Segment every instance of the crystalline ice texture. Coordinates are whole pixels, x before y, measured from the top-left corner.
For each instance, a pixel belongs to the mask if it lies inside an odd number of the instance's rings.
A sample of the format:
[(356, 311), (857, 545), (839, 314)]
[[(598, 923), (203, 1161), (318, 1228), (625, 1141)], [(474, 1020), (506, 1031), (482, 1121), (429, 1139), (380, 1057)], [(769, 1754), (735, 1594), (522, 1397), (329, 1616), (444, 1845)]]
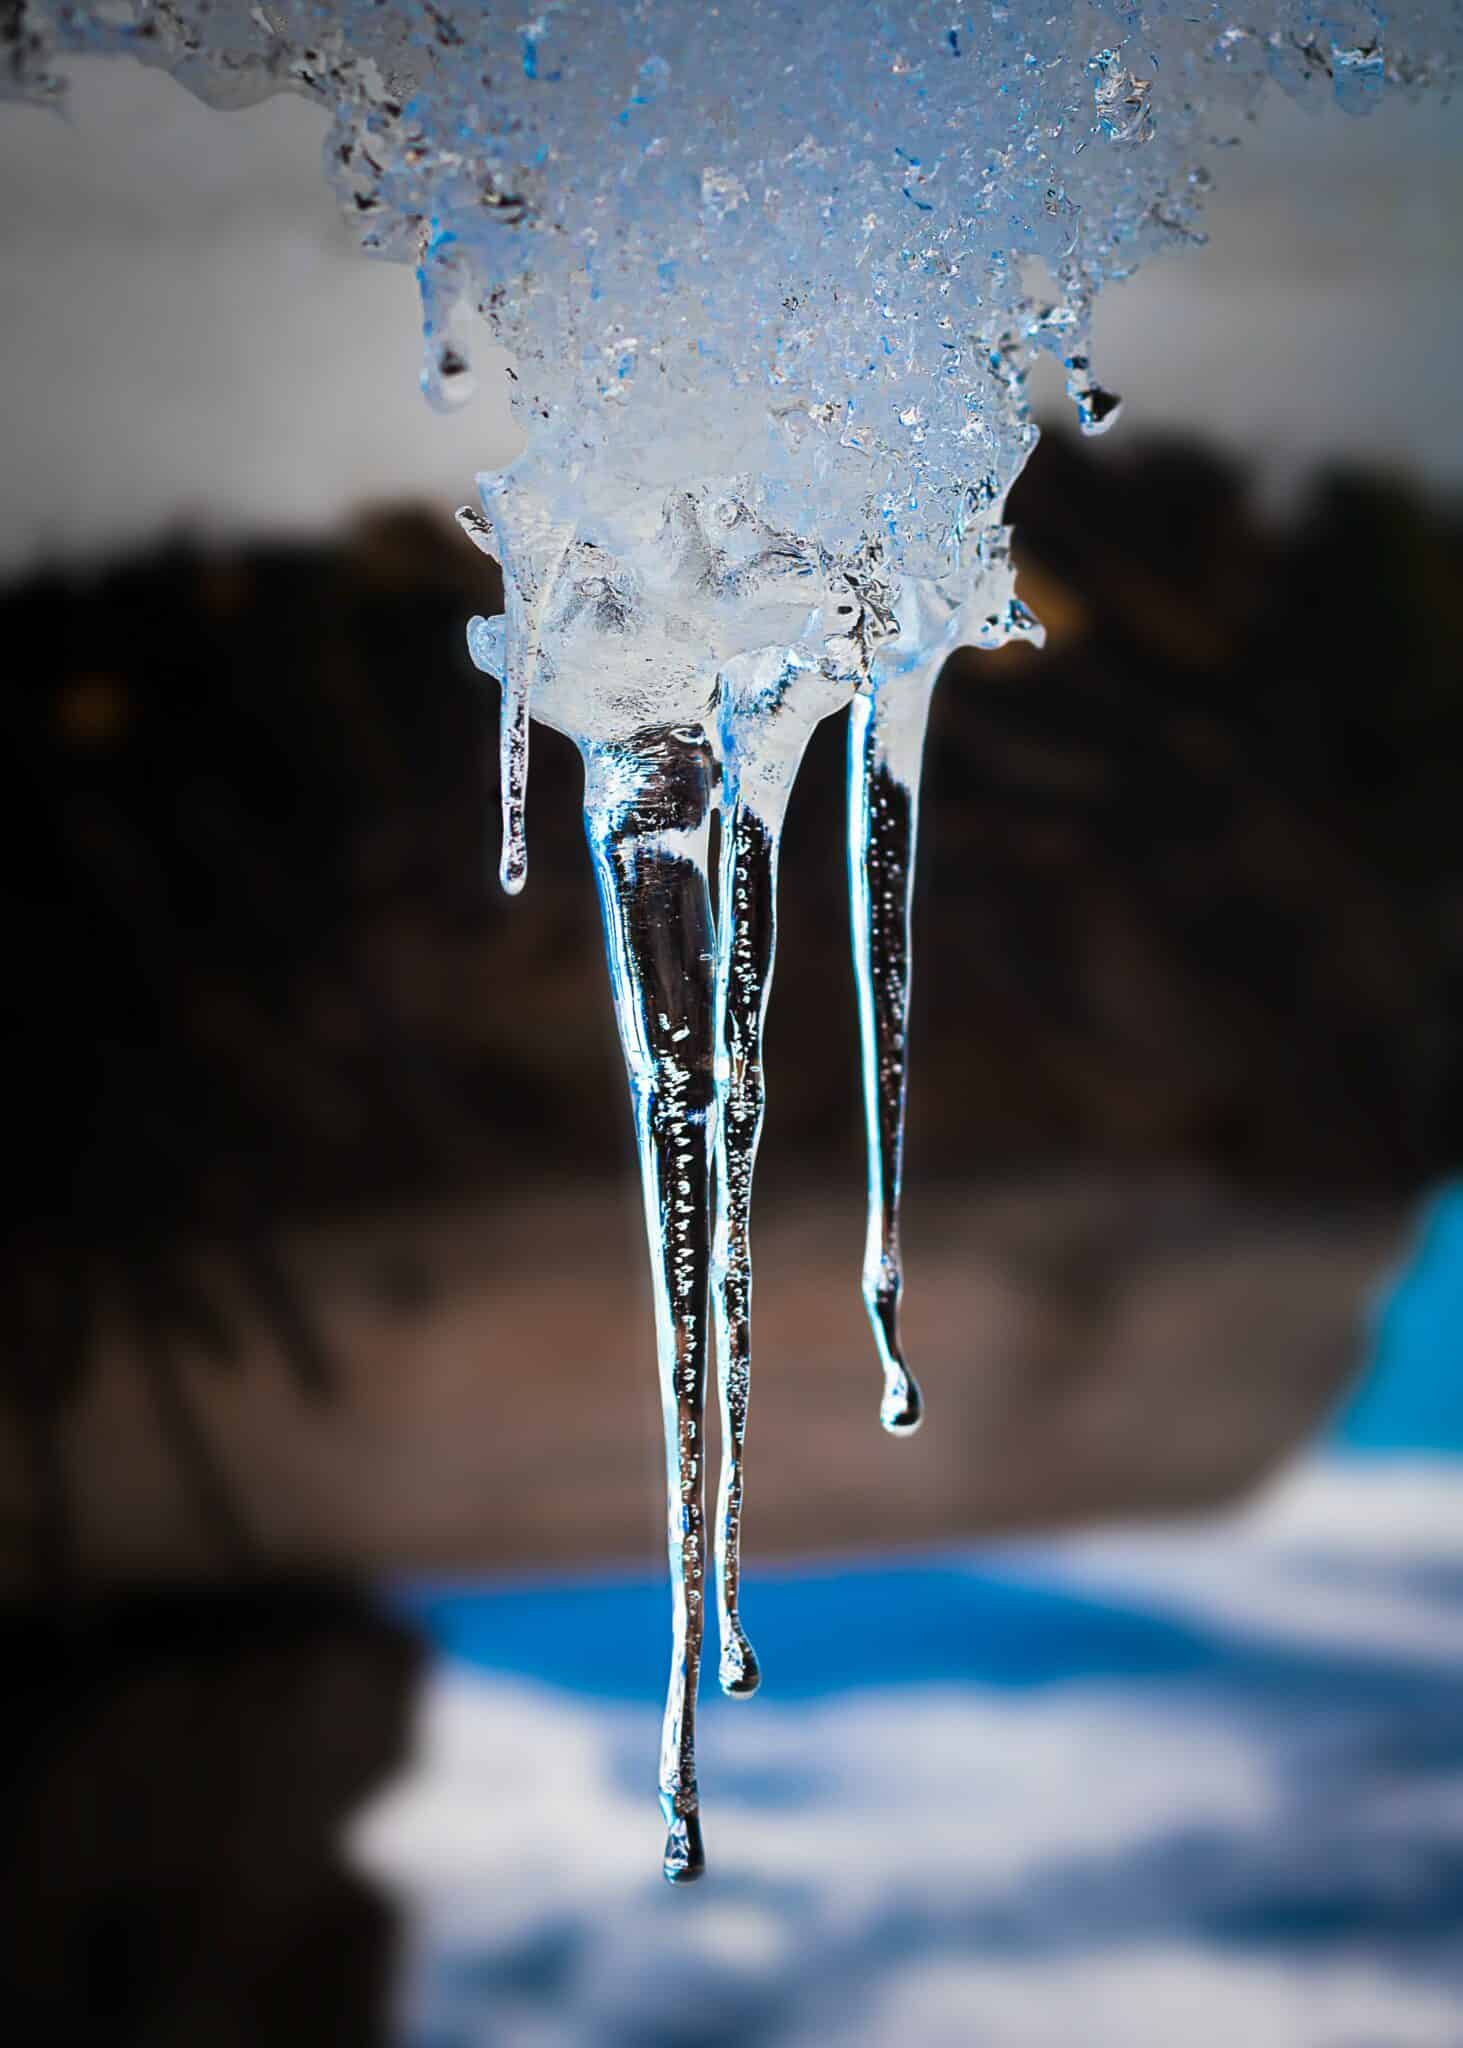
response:
[[(1197, 241), (1207, 141), (1267, 84), (1363, 112), (1380, 92), (1448, 81), (1461, 39), (1457, 0), (1317, 9), (1299, 0), (1261, 0), (1240, 19), (1216, 0), (1060, 0), (967, 7), (873, 0), (547, 0), (534, 18), (476, 0), (37, 0), (0, 3), (0, 94), (50, 101), (67, 51), (116, 50), (164, 67), (219, 105), (291, 89), (330, 110), (326, 168), (366, 250), (415, 264), (423, 306), (423, 391), (445, 410), (471, 395), (477, 335), (505, 344), (528, 451), (459, 517), (504, 569), (505, 617), (469, 626), (472, 659), (502, 684), (503, 886), (523, 888), (530, 717), (569, 733), (585, 759), (585, 813), (640, 1151), (665, 1419), (674, 1646), (659, 1777), (672, 1882), (702, 1870), (693, 1727), (706, 1597), (704, 1389), (714, 1362), (723, 1439), (713, 1552), (724, 1689), (745, 1697), (760, 1675), (737, 1610), (751, 1306), (750, 1197), (763, 1106), (762, 1028), (773, 963), (779, 828), (813, 726), (850, 706), (849, 868), (870, 1164), (863, 1288), (884, 1377), (881, 1420), (896, 1435), (917, 1427), (922, 1403), (901, 1350), (899, 1225), (918, 775), (930, 696), (948, 651), (1038, 630), (1013, 592), (1001, 511), (1033, 441), (1025, 379), (1043, 350), (1058, 359), (1085, 432), (1111, 425), (1118, 402), (1095, 378), (1087, 334), (1095, 292), (1168, 242)], [(719, 870), (710, 875), (711, 812), (721, 816)]]

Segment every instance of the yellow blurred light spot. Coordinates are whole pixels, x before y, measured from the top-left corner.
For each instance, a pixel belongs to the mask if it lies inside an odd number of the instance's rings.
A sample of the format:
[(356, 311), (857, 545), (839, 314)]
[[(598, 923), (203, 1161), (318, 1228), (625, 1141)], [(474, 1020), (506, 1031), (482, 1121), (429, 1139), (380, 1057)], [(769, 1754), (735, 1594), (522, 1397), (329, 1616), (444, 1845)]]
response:
[(1051, 647), (1070, 642), (1081, 636), (1088, 624), (1088, 610), (1079, 597), (1064, 583), (1039, 565), (1023, 561), (1017, 570), (1017, 593), (1046, 629), (1046, 646)]

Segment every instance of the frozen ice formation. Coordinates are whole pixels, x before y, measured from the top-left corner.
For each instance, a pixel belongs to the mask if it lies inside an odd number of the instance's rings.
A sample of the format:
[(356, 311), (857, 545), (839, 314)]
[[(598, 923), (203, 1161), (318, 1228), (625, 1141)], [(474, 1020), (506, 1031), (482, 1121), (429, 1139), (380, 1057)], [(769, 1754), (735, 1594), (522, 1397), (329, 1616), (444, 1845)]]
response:
[(1381, 94), (1449, 83), (1460, 43), (1460, 0), (1406, 0), (1399, 6), (1215, 0), (1014, 0), (981, 8), (874, 0), (543, 0), (536, 13), (465, 0), (0, 0), (0, 94), (54, 102), (68, 53), (113, 50), (162, 66), (218, 105), (294, 90), (330, 111), (325, 168), (366, 251), (414, 263), (422, 300), (426, 396), (448, 410), (471, 395), (480, 340), (502, 343), (527, 450), (458, 517), (504, 570), (505, 615), (469, 626), (472, 659), (502, 685), (503, 886), (516, 893), (528, 873), (524, 807), (532, 717), (570, 734), (585, 759), (585, 814), (639, 1144), (665, 1418), (674, 1644), (659, 1778), (672, 1882), (703, 1868), (693, 1733), (707, 1585), (704, 1390), (713, 1360), (722, 1421), (714, 1558), (723, 1688), (749, 1695), (760, 1674), (739, 1613), (744, 1438), (750, 1373), (750, 1195), (763, 1109), (762, 1029), (773, 963), (779, 828), (802, 753), (818, 721), (849, 708), (849, 869), (869, 1159), (864, 1294), (883, 1371), (882, 1422), (907, 1435), (922, 1409), (901, 1345), (898, 1217), (919, 768), (930, 696), (948, 651), (1040, 630), (1014, 594), (1002, 507), (1034, 440), (1024, 385), (1043, 352), (1059, 360), (1083, 430), (1111, 425), (1118, 403), (1094, 376), (1088, 334), (1095, 292), (1170, 242), (1199, 242), (1205, 165), (1266, 85), (1359, 113)]

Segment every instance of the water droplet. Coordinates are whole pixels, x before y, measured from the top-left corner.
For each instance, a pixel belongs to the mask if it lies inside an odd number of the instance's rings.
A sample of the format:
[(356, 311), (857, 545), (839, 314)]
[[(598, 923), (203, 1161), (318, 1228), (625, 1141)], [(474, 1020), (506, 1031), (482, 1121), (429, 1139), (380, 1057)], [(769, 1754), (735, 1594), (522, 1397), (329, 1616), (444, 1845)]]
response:
[(1122, 398), (1107, 390), (1092, 376), (1089, 359), (1084, 354), (1073, 354), (1066, 358), (1066, 392), (1075, 405), (1079, 429), (1085, 435), (1092, 436), (1104, 433), (1117, 423), (1122, 407)]
[(474, 616), (470, 621), (467, 630), (469, 651), (474, 664), (483, 674), (501, 682), (506, 672), (505, 642), (506, 636), (506, 620), (501, 614), (493, 617)]
[(455, 412), (470, 402), (476, 392), (476, 379), (468, 359), (454, 346), (449, 344), (438, 347), (429, 347), (421, 377), (421, 384), (424, 394), (435, 409), (445, 413)]

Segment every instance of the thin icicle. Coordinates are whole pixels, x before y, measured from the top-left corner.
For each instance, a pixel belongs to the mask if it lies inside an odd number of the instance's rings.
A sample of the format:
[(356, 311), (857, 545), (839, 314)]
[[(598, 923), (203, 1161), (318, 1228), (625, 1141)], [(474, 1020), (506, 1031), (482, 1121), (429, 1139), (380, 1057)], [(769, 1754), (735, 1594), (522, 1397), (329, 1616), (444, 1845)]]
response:
[(912, 901), (917, 845), (920, 771), (932, 692), (955, 635), (957, 606), (939, 586), (910, 582), (901, 591), (899, 632), (874, 654), (868, 686), (856, 697), (851, 714), (848, 765), (851, 934), (858, 1001), (867, 1148), (867, 1226), (862, 1278), (863, 1294), (884, 1377), (879, 1420), (891, 1434), (910, 1435), (921, 1425), (923, 1397), (905, 1359), (900, 1322), (903, 1283), (900, 1218), (908, 1060)]
[(780, 838), (793, 783), (816, 724), (844, 706), (867, 671), (869, 610), (846, 588), (828, 593), (800, 650), (768, 650), (729, 665), (722, 677), (717, 729), (722, 768), (722, 836), (717, 908), (717, 1117), (714, 1287), (717, 1375), (722, 1435), (715, 1552), (721, 1649), (719, 1675), (723, 1691), (743, 1699), (757, 1690), (761, 1671), (740, 1619), (740, 1574), (745, 1438), (751, 1374), (752, 1259), (750, 1229), (752, 1186), (764, 1110), (763, 1032), (775, 961)]
[(769, 820), (729, 789), (724, 794), (717, 914), (717, 1066), (716, 1220), (713, 1272), (721, 1452), (715, 1551), (720, 1645), (719, 1678), (722, 1690), (732, 1697), (749, 1697), (760, 1684), (760, 1668), (740, 1619), (740, 1565), (745, 1431), (750, 1390), (752, 1269), (750, 1226), (752, 1182), (762, 1125), (765, 1090), (761, 1040), (775, 954), (777, 865), (781, 817)]
[[(495, 619), (473, 618), (468, 627), (469, 652), (476, 666), (499, 681), (501, 692), (499, 752), (502, 831), (499, 878), (505, 892), (514, 896), (522, 891), (527, 878), (526, 800), (529, 754), (530, 673), (526, 661), (508, 662), (505, 621), (501, 616)], [(471, 507), (459, 508), (456, 517), (464, 532), (482, 552), (494, 559), (499, 551), (492, 526)]]
[(502, 836), (499, 877), (502, 888), (509, 896), (521, 893), (527, 878), (526, 805), (529, 741), (529, 691), (509, 672), (501, 676), (502, 698), (500, 713), (500, 765)]

